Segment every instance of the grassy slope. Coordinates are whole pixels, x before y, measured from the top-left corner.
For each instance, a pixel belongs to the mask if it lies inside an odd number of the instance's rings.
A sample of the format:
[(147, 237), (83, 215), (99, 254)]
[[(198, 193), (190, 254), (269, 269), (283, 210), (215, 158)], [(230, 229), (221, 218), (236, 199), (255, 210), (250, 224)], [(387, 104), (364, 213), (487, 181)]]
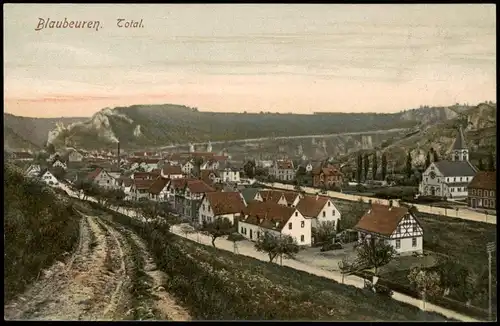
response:
[(73, 212), (69, 203), (59, 199), (48, 187), (33, 180), (26, 179), (16, 168), (6, 165), (4, 169), (4, 243), (5, 247), (4, 254), (4, 271), (5, 301), (11, 299), (14, 295), (23, 291), (26, 285), (36, 279), (41, 269), (48, 267), (65, 252), (71, 252), (78, 239), (78, 218)]
[(142, 229), (139, 222), (117, 213), (109, 211), (115, 221), (133, 228), (146, 240), (160, 269), (168, 274), (170, 280), (164, 287), (182, 301), (183, 306), (187, 307), (195, 319), (216, 320), (377, 320), (445, 320), (436, 314), (424, 314), (418, 308), (350, 286), (343, 285), (331, 280), (289, 268), (201, 245), (174, 235)]
[(4, 113), (4, 126), (12, 129), (19, 137), (40, 147), (45, 146), (49, 131), (55, 128), (57, 122), (61, 122), (67, 125), (74, 122), (87, 120), (88, 118), (67, 117), (55, 118), (37, 118), (16, 116), (8, 113)]

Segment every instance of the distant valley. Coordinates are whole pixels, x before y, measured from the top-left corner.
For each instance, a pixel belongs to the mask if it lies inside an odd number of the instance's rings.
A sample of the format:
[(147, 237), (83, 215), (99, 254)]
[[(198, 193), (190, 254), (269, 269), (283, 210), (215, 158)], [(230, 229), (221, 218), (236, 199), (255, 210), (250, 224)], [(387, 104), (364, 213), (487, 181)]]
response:
[(90, 118), (55, 118), (51, 119), (18, 117), (4, 113), (4, 145), (6, 149), (31, 149), (42, 148), (48, 141), (57, 148), (72, 147), (89, 149), (114, 148), (119, 140), (122, 149), (154, 149), (187, 150), (189, 142), (195, 144), (197, 149), (204, 150), (208, 141), (212, 142), (214, 151), (227, 151), (241, 160), (248, 156), (267, 158), (278, 156), (299, 157), (303, 155), (310, 159), (320, 159), (332, 157), (345, 162), (352, 162), (354, 153), (360, 150), (387, 152), (391, 160), (401, 164), (409, 149), (418, 161), (425, 159), (426, 152), (432, 147), (445, 156), (455, 136), (456, 125), (465, 121), (466, 133), (471, 143), (471, 151), (481, 153), (496, 152), (496, 103), (483, 103), (477, 106), (422, 107), (391, 114), (363, 113), (319, 113), (311, 115), (262, 112), (258, 114), (201, 112), (196, 109), (178, 105), (136, 105), (128, 107), (108, 108), (99, 111)]

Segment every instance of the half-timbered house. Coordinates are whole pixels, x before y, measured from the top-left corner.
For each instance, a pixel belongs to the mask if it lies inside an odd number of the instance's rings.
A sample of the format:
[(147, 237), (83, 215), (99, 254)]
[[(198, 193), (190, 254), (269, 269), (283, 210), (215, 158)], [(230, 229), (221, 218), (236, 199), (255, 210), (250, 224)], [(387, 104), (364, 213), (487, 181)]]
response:
[(396, 207), (377, 204), (372, 204), (369, 210), (362, 216), (360, 220), (354, 228), (358, 233), (360, 242), (365, 241), (373, 237), (379, 240), (391, 244), (395, 249), (397, 253), (402, 255), (423, 252), (423, 228), (415, 215), (407, 207)]

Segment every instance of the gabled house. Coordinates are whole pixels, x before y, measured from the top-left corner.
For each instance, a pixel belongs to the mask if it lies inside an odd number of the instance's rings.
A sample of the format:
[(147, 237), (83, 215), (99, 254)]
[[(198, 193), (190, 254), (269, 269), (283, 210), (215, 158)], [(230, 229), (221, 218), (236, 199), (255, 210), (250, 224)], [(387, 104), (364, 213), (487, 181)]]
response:
[(40, 174), (42, 170), (41, 166), (37, 164), (32, 164), (26, 169), (25, 174), (26, 176), (31, 177), (38, 177)]
[(480, 208), (485, 209), (496, 210), (496, 172), (489, 172), (483, 171), (477, 173), (469, 184), (468, 187), (468, 195), (467, 202), (469, 207), (474, 208)]
[(56, 160), (52, 163), (52, 167), (57, 167), (61, 168), (65, 170), (67, 169), (67, 166), (65, 162), (61, 162), (63, 161), (56, 159), (58, 160)]
[(275, 190), (261, 190), (256, 195), (254, 199), (254, 200), (264, 202), (270, 202), (278, 204), (284, 206), (288, 206), (288, 203), (283, 191)]
[(82, 161), (84, 157), (81, 153), (74, 149), (69, 152), (68, 159), (69, 162), (80, 162)]
[(48, 170), (44, 169), (39, 173), (39, 177), (42, 181), (51, 186), (55, 186), (59, 185), (59, 180)]
[[(240, 191), (246, 203), (248, 203), (254, 200), (256, 200), (256, 197), (259, 193), (260, 189), (258, 188), (245, 188)], [(262, 201), (262, 197), (258, 200)]]
[(191, 175), (194, 169), (194, 164), (189, 160), (181, 164), (181, 170), (183, 174), (187, 175)]
[(240, 182), (240, 171), (237, 169), (235, 169), (226, 164), (218, 169), (218, 171), (220, 182), (224, 183), (229, 182), (233, 182), (237, 183)]
[(183, 193), (184, 201), (184, 210), (183, 215), (187, 218), (193, 221), (198, 221), (198, 211), (200, 203), (205, 193), (211, 192), (215, 192), (215, 189), (201, 180), (196, 179), (194, 180), (188, 180), (185, 185)]
[(338, 169), (332, 166), (328, 166), (326, 167), (317, 167), (312, 170), (313, 180), (313, 187), (319, 188), (324, 187), (330, 188), (335, 187), (341, 187), (343, 183), (343, 176), (342, 172)]
[(242, 196), (239, 192), (206, 192), (201, 202), (199, 209), (199, 214), (198, 223), (202, 224), (205, 222), (212, 222), (218, 218), (227, 218), (230, 222), (234, 224), (236, 220), (240, 217), (246, 206), (246, 203)]
[(287, 205), (291, 207), (296, 207), (301, 199), (305, 196), (304, 195), (298, 192), (290, 191), (283, 191), (283, 194), (287, 202)]
[(423, 238), (424, 232), (422, 227), (416, 216), (406, 207), (396, 207), (377, 204), (372, 204), (370, 208), (361, 218), (354, 228), (358, 233), (360, 242), (373, 238), (377, 241), (384, 241), (390, 244), (395, 248), (396, 252), (402, 255), (415, 253), (423, 253)]
[(117, 185), (124, 191), (126, 200), (132, 199), (131, 196), (131, 189), (134, 182), (134, 180), (130, 178), (124, 177), (120, 177), (117, 179)]
[(117, 183), (116, 179), (111, 176), (107, 171), (101, 168), (98, 168), (88, 174), (86, 179), (101, 187), (106, 188), (114, 188), (118, 186)]
[(280, 205), (272, 202), (264, 202), (254, 201), (249, 203), (245, 209), (244, 214), (238, 222), (238, 232), (249, 240), (256, 241), (263, 233), (267, 231), (277, 235), (290, 235), (301, 246), (310, 246), (312, 242), (311, 224), (311, 220), (304, 217), (297, 208)]
[(311, 226), (314, 228), (321, 227), (321, 224), (325, 222), (334, 222), (337, 230), (339, 226), (339, 222), (341, 218), (341, 213), (335, 206), (332, 200), (328, 197), (321, 196), (317, 195), (306, 195), (301, 198), (296, 207), (302, 214), (306, 218), (311, 220)]
[(173, 179), (177, 179), (185, 177), (180, 166), (176, 165), (165, 164), (162, 169), (161, 172), (161, 176), (162, 178)]
[(278, 180), (285, 181), (291, 181), (295, 179), (295, 170), (293, 162), (289, 160), (279, 160), (274, 162), (272, 166), (269, 169), (269, 175), (273, 177)]
[(149, 189), (149, 197), (151, 200), (160, 201), (167, 201), (168, 199), (167, 193), (168, 183), (169, 179), (164, 178), (162, 177), (158, 177), (151, 185)]
[(135, 200), (145, 199), (149, 199), (149, 190), (151, 186), (154, 182), (156, 180), (146, 179), (134, 179), (130, 191), (132, 199)]

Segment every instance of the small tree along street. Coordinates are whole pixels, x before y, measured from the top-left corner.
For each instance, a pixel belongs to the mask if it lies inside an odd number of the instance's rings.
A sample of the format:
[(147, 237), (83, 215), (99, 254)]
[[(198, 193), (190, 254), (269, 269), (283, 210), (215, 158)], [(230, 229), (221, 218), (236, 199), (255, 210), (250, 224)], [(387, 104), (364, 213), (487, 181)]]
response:
[(274, 234), (266, 230), (259, 238), (255, 244), (256, 251), (267, 253), (271, 263), (279, 255), (285, 255), (285, 257), (292, 258), (299, 252), (299, 247), (294, 238), (288, 235), (280, 235)]

